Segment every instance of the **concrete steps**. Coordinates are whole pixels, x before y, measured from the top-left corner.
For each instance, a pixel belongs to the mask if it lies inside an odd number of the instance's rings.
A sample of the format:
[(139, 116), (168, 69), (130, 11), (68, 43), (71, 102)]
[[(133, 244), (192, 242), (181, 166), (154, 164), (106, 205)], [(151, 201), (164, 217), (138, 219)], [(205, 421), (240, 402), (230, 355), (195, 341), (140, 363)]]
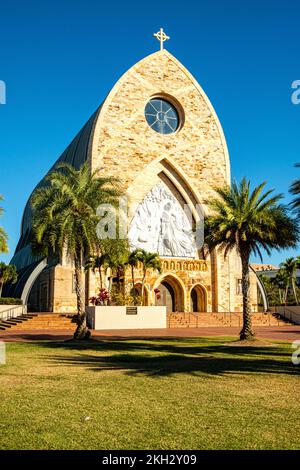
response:
[[(36, 314), (23, 315), (15, 318), (0, 322), (0, 330), (11, 329), (15, 331), (30, 330), (42, 330), (46, 329), (53, 330), (74, 330), (76, 322), (76, 314), (46, 313), (38, 313)], [(209, 313), (178, 312), (168, 314), (167, 319), (167, 326), (170, 328), (187, 328), (210, 327), (222, 327), (227, 326), (238, 327), (242, 327), (242, 313), (238, 313), (234, 312), (230, 313), (215, 312)], [(256, 312), (258, 313), (252, 313), (252, 322), (253, 326), (272, 326), (276, 327), (281, 326), (287, 326), (293, 324), (282, 319), (278, 314)]]
[(23, 330), (41, 330), (45, 329), (62, 330), (74, 330), (76, 321), (76, 315), (69, 314), (49, 313), (39, 313), (37, 314), (33, 314), (25, 315), (8, 320), (2, 321), (0, 323), (0, 329), (4, 330), (8, 328), (18, 331)]
[(5, 320), (0, 320), (0, 330), (3, 330), (14, 327), (18, 325), (28, 321), (34, 318), (35, 314), (29, 314), (27, 315), (21, 315), (15, 318), (13, 318)]

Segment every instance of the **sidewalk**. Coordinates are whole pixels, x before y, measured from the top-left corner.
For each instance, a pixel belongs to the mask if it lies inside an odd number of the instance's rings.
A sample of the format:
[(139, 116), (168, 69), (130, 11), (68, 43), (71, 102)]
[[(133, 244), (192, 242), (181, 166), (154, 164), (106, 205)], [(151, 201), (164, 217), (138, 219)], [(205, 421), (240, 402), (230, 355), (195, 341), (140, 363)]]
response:
[[(186, 328), (146, 329), (124, 330), (92, 330), (92, 338), (102, 339), (147, 338), (180, 338), (197, 337), (220, 336), (230, 336), (237, 337), (239, 332), (239, 328), (233, 327), (202, 327), (198, 328)], [(0, 341), (13, 342), (52, 341), (62, 341), (72, 338), (72, 330), (45, 330), (26, 330), (18, 331), (10, 330), (0, 331)], [(296, 340), (300, 340), (300, 325), (295, 325), (291, 326), (267, 327), (256, 327), (255, 331), (257, 338), (270, 339), (276, 341), (283, 341), (292, 342)]]

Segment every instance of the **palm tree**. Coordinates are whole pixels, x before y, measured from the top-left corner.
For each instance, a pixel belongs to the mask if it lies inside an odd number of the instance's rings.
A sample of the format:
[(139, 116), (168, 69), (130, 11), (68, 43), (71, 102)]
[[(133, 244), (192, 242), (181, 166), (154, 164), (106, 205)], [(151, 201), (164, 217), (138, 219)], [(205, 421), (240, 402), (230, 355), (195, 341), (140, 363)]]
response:
[(137, 249), (136, 252), (136, 256), (137, 260), (141, 262), (142, 266), (143, 274), (142, 280), (141, 295), (142, 301), (144, 304), (144, 292), (146, 275), (148, 270), (150, 269), (158, 271), (158, 273), (162, 273), (160, 259), (158, 253), (151, 253), (146, 251), (142, 249)]
[[(296, 179), (291, 185), (289, 189), (289, 192), (292, 194), (296, 196), (290, 204), (293, 209), (299, 214), (300, 212), (300, 179)], [(298, 168), (300, 167), (300, 161), (298, 164), (297, 162), (294, 166)]]
[(96, 255), (92, 255), (89, 259), (85, 264), (85, 270), (87, 271), (90, 269), (95, 273), (97, 269), (99, 273), (100, 283), (100, 287), (102, 290), (103, 286), (103, 277), (102, 272), (103, 268), (106, 272), (106, 270), (109, 266), (109, 256), (106, 254)]
[(286, 259), (286, 261), (280, 264), (280, 267), (283, 273), (285, 273), (287, 281), (286, 289), (285, 304), (286, 302), (288, 287), (290, 286), (292, 287), (294, 298), (297, 306), (299, 304), (296, 289), (296, 272), (297, 270), (300, 266), (300, 262), (299, 258), (295, 258), (289, 257), (291, 258)]
[[(275, 284), (272, 283), (273, 279), (269, 277), (262, 273), (257, 273), (259, 279), (263, 285), (269, 301), (269, 303), (273, 305), (273, 304), (275, 300), (275, 305), (277, 305), (276, 299), (277, 293)], [(259, 303), (263, 302), (262, 301), (262, 296), (260, 291), (260, 289), (258, 293), (259, 297)]]
[(31, 199), (33, 215), (32, 220), (32, 249), (35, 254), (60, 257), (64, 251), (72, 261), (74, 266), (76, 295), (77, 299), (77, 328), (74, 334), (74, 339), (82, 339), (90, 337), (90, 333), (86, 325), (86, 317), (82, 278), (83, 258), (98, 252), (98, 240), (96, 230), (99, 218), (96, 214), (97, 207), (104, 203), (117, 204), (118, 191), (115, 187), (116, 179), (100, 176), (98, 171), (90, 174), (88, 163), (83, 164), (77, 171), (72, 165), (61, 163), (46, 177), (46, 185), (36, 190)]
[(262, 193), (266, 183), (262, 183), (250, 192), (250, 182), (243, 178), (239, 185), (235, 181), (231, 187), (216, 188), (216, 197), (206, 201), (208, 206), (211, 210), (211, 216), (205, 220), (205, 240), (206, 246), (211, 253), (217, 247), (224, 251), (224, 258), (231, 250), (236, 250), (240, 257), (242, 266), (243, 321), (243, 325), (240, 334), (240, 340), (254, 339), (250, 312), (249, 291), (249, 262), (251, 253), (257, 255), (262, 259), (261, 249), (264, 249), (269, 256), (272, 249), (295, 247), (299, 238), (298, 225), (296, 221), (289, 217), (287, 208), (279, 202), (283, 195), (275, 195), (269, 197), (273, 190)]
[(140, 250), (139, 249), (135, 249), (135, 250), (131, 252), (128, 258), (128, 264), (131, 268), (132, 286), (132, 293), (134, 301), (135, 304), (136, 302), (136, 290), (135, 286), (134, 269), (138, 266), (139, 260), (138, 254)]
[(277, 272), (277, 273), (275, 277), (271, 279), (271, 283), (275, 286), (276, 286), (278, 290), (279, 302), (280, 305), (286, 303), (287, 294), (288, 286), (288, 278), (285, 272), (281, 269)]
[(128, 262), (129, 252), (128, 240), (119, 238), (113, 239), (107, 238), (99, 241), (99, 249), (105, 256), (105, 260), (106, 266), (110, 268), (109, 289), (109, 293), (111, 294), (112, 286), (112, 282), (114, 275), (117, 279), (117, 289), (119, 293), (121, 290), (121, 278), (126, 266)]
[[(0, 227), (0, 253), (7, 253), (8, 251), (8, 247), (7, 243), (8, 237), (6, 233), (2, 227)], [(1, 206), (0, 208), (0, 214), (1, 216), (3, 212), (3, 208)], [(0, 195), (0, 201), (3, 200), (3, 196)]]
[(15, 284), (18, 278), (16, 267), (15, 265), (8, 265), (3, 262), (0, 262), (0, 298), (2, 295), (2, 291), (4, 284), (8, 283), (9, 282), (13, 284)]

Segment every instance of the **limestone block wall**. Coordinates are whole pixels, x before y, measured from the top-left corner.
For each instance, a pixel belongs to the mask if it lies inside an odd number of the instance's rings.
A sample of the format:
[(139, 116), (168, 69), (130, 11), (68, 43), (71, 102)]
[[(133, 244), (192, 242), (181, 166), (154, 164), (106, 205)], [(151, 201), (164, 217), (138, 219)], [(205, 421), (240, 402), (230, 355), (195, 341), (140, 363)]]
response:
[[(75, 313), (77, 309), (76, 296), (73, 280), (74, 272), (71, 266), (65, 266), (57, 265), (53, 273), (53, 279), (54, 289), (53, 304), (52, 311), (56, 312), (69, 313)], [(83, 278), (84, 281), (84, 275)]]
[[(243, 305), (242, 293), (239, 290), (239, 282), (242, 276), (241, 271), (242, 271), (240, 258), (236, 252), (232, 252), (224, 261), (223, 253), (218, 255), (218, 262), (220, 274), (222, 281), (221, 283), (222, 289), (219, 288), (218, 303), (218, 311), (232, 311), (241, 312)], [(250, 272), (250, 305), (252, 311), (257, 311), (257, 285), (255, 273)]]
[[(212, 311), (212, 295), (210, 266), (208, 261), (200, 260), (188, 260), (177, 258), (162, 258), (161, 263), (163, 271), (161, 275), (154, 271), (148, 270), (146, 276), (145, 285), (149, 305), (155, 305), (155, 294), (154, 289), (159, 287), (161, 281), (166, 280), (173, 288), (178, 299), (178, 311), (191, 311), (190, 292), (194, 286), (199, 286), (203, 289), (203, 293), (205, 297), (206, 307), (207, 311)], [(135, 284), (141, 284), (142, 280), (142, 269), (136, 269), (135, 274)], [(129, 270), (127, 273), (127, 283), (132, 282)]]
[[(126, 190), (148, 164), (165, 158), (175, 162), (187, 176), (192, 186), (200, 190), (203, 198), (209, 196), (213, 186), (229, 182), (229, 163), (226, 145), (221, 127), (213, 110), (200, 86), (184, 67), (165, 50), (145, 58), (129, 70), (119, 81), (110, 93), (103, 106), (95, 130), (92, 149), (91, 162), (92, 169), (103, 167), (110, 174), (120, 178)], [(144, 108), (150, 97), (160, 94), (173, 97), (180, 103), (184, 111), (184, 122), (182, 128), (174, 134), (162, 135), (153, 131), (148, 125), (144, 116)]]

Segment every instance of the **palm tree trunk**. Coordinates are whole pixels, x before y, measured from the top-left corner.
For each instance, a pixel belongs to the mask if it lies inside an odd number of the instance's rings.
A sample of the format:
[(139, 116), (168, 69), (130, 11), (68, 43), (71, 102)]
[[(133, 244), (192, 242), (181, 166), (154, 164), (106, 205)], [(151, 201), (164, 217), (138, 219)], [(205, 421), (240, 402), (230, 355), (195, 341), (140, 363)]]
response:
[(84, 298), (82, 280), (81, 252), (77, 252), (74, 260), (75, 270), (75, 286), (77, 301), (77, 313), (78, 311), (77, 320), (77, 328), (74, 334), (74, 339), (88, 339), (90, 335), (90, 332), (87, 327), (86, 320), (86, 315)]
[(120, 278), (121, 274), (120, 272), (120, 268), (118, 265), (117, 271), (117, 275), (118, 289), (118, 293), (122, 292), (121, 291), (121, 287)]
[(288, 293), (289, 288), (289, 284), (288, 283), (285, 290), (284, 303), (286, 306)]
[(280, 288), (278, 289), (279, 301), (280, 306), (283, 302), (282, 290)]
[(103, 287), (103, 283), (102, 270), (100, 265), (98, 269), (99, 269), (100, 284), (100, 288), (102, 289)]
[(295, 299), (296, 305), (298, 305), (298, 300), (296, 290), (295, 280), (296, 279), (292, 278), (292, 285), (294, 297)]
[(142, 284), (141, 291), (142, 305), (144, 305), (144, 293), (145, 283), (146, 273), (146, 269), (144, 269), (143, 272)]
[(1, 281), (0, 282), (0, 298), (2, 296), (2, 292), (3, 286), (4, 283)]
[(135, 266), (131, 265), (131, 269), (132, 281), (132, 293), (133, 297), (134, 305), (136, 305), (136, 297), (135, 286), (134, 271), (134, 267)]
[(110, 299), (108, 304), (110, 305), (111, 303), (111, 299), (112, 285), (113, 275), (112, 268), (108, 268), (110, 269), (110, 274), (109, 278), (108, 289), (109, 299)]
[(252, 328), (252, 322), (250, 310), (249, 291), (250, 284), (249, 279), (249, 255), (247, 251), (241, 253), (242, 269), (242, 283), (243, 305), (243, 326), (240, 332), (240, 340), (254, 340), (254, 334)]
[(109, 278), (109, 286), (108, 290), (110, 295), (111, 295), (112, 287), (112, 273)]

